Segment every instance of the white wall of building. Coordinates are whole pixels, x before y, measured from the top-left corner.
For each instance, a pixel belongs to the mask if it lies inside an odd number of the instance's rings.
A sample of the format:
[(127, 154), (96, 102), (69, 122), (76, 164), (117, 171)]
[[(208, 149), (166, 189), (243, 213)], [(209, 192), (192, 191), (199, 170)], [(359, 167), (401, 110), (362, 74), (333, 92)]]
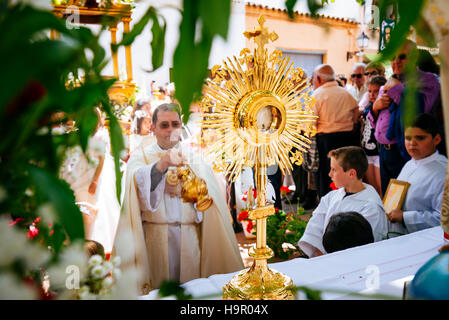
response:
[[(140, 89), (140, 94), (145, 95), (149, 93), (151, 80), (155, 80), (158, 85), (163, 85), (169, 81), (169, 70), (173, 64), (173, 55), (179, 39), (179, 26), (181, 22), (181, 14), (179, 10), (182, 6), (182, 0), (142, 0), (137, 3), (132, 15), (131, 29), (136, 21), (139, 21), (150, 5), (158, 8), (159, 12), (165, 19), (167, 26), (165, 41), (165, 52), (163, 65), (155, 71), (149, 72), (152, 68), (151, 61), (151, 22), (132, 45), (133, 81)], [(232, 0), (232, 5), (230, 23), (228, 31), (228, 37), (226, 41), (219, 37), (215, 37), (209, 60), (209, 67), (218, 64), (222, 64), (223, 59), (229, 56), (238, 55), (245, 44), (245, 38), (242, 34), (245, 30), (245, 3), (259, 4), (273, 8), (285, 9), (285, 0)], [(351, 19), (358, 21), (363, 20), (363, 10), (356, 0), (337, 0), (330, 2), (318, 13), (330, 16)], [(110, 32), (104, 32), (100, 39), (100, 43), (106, 48), (110, 61), (104, 71), (104, 75), (113, 75), (113, 69), (110, 51)], [(118, 51), (119, 59), (119, 72), (122, 77), (126, 78), (125, 51), (123, 47)], [(299, 0), (294, 9), (300, 12), (308, 12), (306, 0)], [(121, 38), (124, 25), (120, 24), (117, 36), (119, 42)], [(100, 29), (94, 26), (88, 26), (94, 30)]]
[[(143, 96), (149, 94), (151, 81), (155, 80), (157, 85), (163, 85), (170, 81), (169, 76), (169, 71), (173, 64), (173, 55), (179, 40), (179, 28), (181, 21), (181, 14), (178, 9), (182, 7), (182, 0), (166, 0), (160, 1), (148, 0), (144, 0), (137, 3), (132, 15), (131, 29), (135, 23), (138, 22), (150, 6), (158, 7), (158, 12), (164, 17), (167, 24), (165, 40), (165, 49), (163, 65), (155, 71), (152, 71), (151, 58), (151, 48), (150, 43), (152, 38), (151, 29), (151, 21), (146, 27), (140, 36), (136, 38), (132, 46), (133, 80)], [(217, 36), (214, 40), (209, 59), (209, 67), (211, 68), (216, 64), (221, 64), (226, 57), (234, 55), (238, 56), (245, 43), (245, 39), (243, 35), (245, 28), (245, 6), (244, 1), (237, 0), (233, 0), (232, 5), (230, 22), (228, 32), (228, 37), (226, 41)], [(106, 50), (110, 60), (103, 73), (105, 75), (113, 75), (113, 68), (110, 47), (111, 36), (109, 32), (104, 32), (100, 38), (100, 42)], [(119, 63), (119, 72), (120, 76), (126, 79), (125, 51), (123, 47), (118, 51)], [(117, 37), (118, 41), (121, 40), (123, 32), (123, 24), (119, 24), (118, 28)], [(99, 31), (99, 26), (84, 25), (90, 28), (95, 32)]]

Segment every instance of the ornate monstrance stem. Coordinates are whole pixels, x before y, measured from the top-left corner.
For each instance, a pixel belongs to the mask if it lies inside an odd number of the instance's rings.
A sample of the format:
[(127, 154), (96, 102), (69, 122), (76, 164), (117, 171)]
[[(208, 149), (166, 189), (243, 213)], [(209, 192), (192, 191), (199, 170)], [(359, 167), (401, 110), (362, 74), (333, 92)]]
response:
[(314, 101), (309, 95), (310, 90), (307, 79), (301, 68), (294, 68), (280, 50), (275, 50), (269, 55), (264, 46), (269, 41), (274, 41), (278, 37), (276, 33), (268, 31), (263, 25), (265, 21), (262, 15), (258, 20), (259, 26), (253, 31), (247, 31), (243, 34), (249, 39), (254, 40), (257, 46), (252, 56), (249, 49), (245, 48), (240, 53), (241, 58), (226, 59), (222, 66), (214, 66), (207, 84), (202, 102), (203, 117), (202, 126), (203, 136), (207, 137), (210, 129), (214, 140), (207, 144), (205, 156), (211, 156), (216, 167), (221, 168), (234, 182), (244, 167), (254, 167), (255, 185), (257, 194), (255, 206), (249, 208), (249, 219), (256, 220), (256, 246), (248, 252), (255, 259), (251, 267), (240, 272), (223, 288), (223, 299), (277, 299), (293, 299), (292, 280), (287, 276), (268, 267), (268, 260), (273, 256), (273, 252), (267, 245), (267, 218), (275, 212), (274, 206), (266, 198), (267, 176), (267, 167), (277, 164), (283, 174), (292, 169), (291, 163), (302, 164), (302, 152), (307, 152), (311, 142), (309, 137), (316, 132), (315, 123), (317, 117), (313, 115), (312, 108)]
[(294, 298), (291, 288), (293, 284), (292, 280), (287, 276), (274, 270), (269, 269), (267, 260), (274, 256), (273, 251), (266, 245), (267, 241), (266, 233), (267, 219), (269, 215), (274, 214), (275, 210), (273, 205), (266, 205), (266, 194), (267, 172), (266, 167), (262, 165), (258, 162), (254, 167), (255, 182), (257, 193), (257, 204), (255, 209), (249, 211), (249, 218), (256, 221), (256, 247), (249, 250), (249, 255), (254, 258), (253, 265), (248, 269), (242, 271), (233, 278), (228, 284), (223, 287), (223, 299), (240, 300), (285, 300)]

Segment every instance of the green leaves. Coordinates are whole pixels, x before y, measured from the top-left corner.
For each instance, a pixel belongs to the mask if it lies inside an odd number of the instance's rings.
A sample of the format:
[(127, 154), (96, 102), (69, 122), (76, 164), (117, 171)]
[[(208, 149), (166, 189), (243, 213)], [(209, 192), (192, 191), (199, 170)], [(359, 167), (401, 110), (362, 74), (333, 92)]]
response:
[(321, 293), (321, 291), (319, 290), (315, 290), (308, 287), (302, 286), (297, 286), (293, 289), (296, 295), (297, 291), (301, 291), (305, 294), (307, 299), (310, 300), (322, 300)]
[[(231, 1), (219, 0), (221, 1), (203, 1), (198, 1), (198, 13), (203, 25), (204, 32), (208, 32), (212, 37), (216, 35), (220, 36), (226, 40), (227, 38), (229, 20), (231, 9)], [(195, 2), (193, 1), (184, 1), (184, 5), (186, 5), (186, 2)]]
[(194, 1), (184, 0), (183, 2), (182, 21), (180, 27), (180, 39), (174, 54), (173, 65), (173, 79), (176, 88), (175, 97), (179, 102), (182, 108), (183, 118), (184, 123), (187, 123), (190, 113), (190, 106), (193, 101), (195, 96), (200, 96), (204, 82), (208, 74), (208, 60), (213, 40), (216, 34), (226, 39), (229, 21), (231, 0), (225, 0), (212, 1), (204, 0)]
[(121, 153), (124, 148), (124, 142), (121, 127), (116, 117), (114, 116), (108, 99), (104, 99), (102, 102), (103, 108), (109, 117), (110, 121), (109, 124), (110, 128), (109, 130), (111, 145), (111, 152), (114, 159), (115, 167), (116, 185), (117, 199), (120, 199), (121, 189), (121, 180), (120, 163)]
[(151, 42), (152, 62), (153, 70), (155, 70), (162, 66), (163, 62), (165, 46), (166, 23), (164, 18), (163, 21), (162, 27), (159, 22), (158, 17), (154, 12), (153, 19), (153, 24), (151, 30), (153, 38)]
[(75, 199), (73, 193), (70, 189), (67, 184), (45, 170), (36, 167), (30, 166), (28, 170), (31, 183), (35, 186), (38, 196), (42, 197), (43, 202), (50, 201), (54, 206), (58, 215), (60, 223), (64, 228), (71, 240), (84, 239), (84, 232), (82, 216), (80, 210), (75, 204)]
[(294, 18), (294, 11), (293, 9), (297, 2), (297, 0), (286, 0), (285, 3), (285, 4), (289, 18), (292, 19)]
[(179, 300), (186, 300), (191, 299), (194, 297), (192, 295), (188, 294), (185, 293), (185, 288), (181, 287), (179, 282), (171, 280), (164, 280), (161, 285), (158, 291), (159, 296), (162, 297), (174, 296)]
[(283, 243), (288, 243), (296, 247), (297, 243), (303, 234), (306, 228), (307, 222), (301, 219), (297, 214), (291, 213), (286, 214), (285, 212), (281, 211), (267, 217), (267, 246), (272, 249), (276, 257), (283, 259), (289, 259), (291, 255), (296, 251), (294, 250), (289, 250), (285, 251), (283, 247)]
[[(166, 24), (165, 20), (162, 16), (158, 15), (156, 9), (153, 7), (149, 7), (145, 14), (142, 17), (134, 26), (130, 32), (124, 33), (123, 38), (121, 42), (117, 44), (111, 44), (111, 48), (113, 52), (116, 52), (120, 46), (128, 46), (132, 44), (138, 35), (139, 36), (151, 20), (152, 22), (152, 26), (151, 30), (152, 34), (151, 48), (152, 56), (152, 63), (153, 71), (157, 69), (162, 65), (163, 61), (164, 54), (165, 48), (165, 42)], [(159, 19), (161, 19), (163, 23), (160, 23)]]
[[(2, 203), (1, 213), (8, 213), (22, 217), (28, 222), (36, 216), (38, 208), (43, 204), (49, 202), (54, 206), (58, 216), (58, 221), (54, 226), (54, 234), (43, 238), (45, 245), (51, 246), (55, 253), (61, 249), (65, 240), (84, 239), (84, 232), (82, 215), (75, 203), (75, 197), (68, 184), (59, 179), (59, 168), (68, 147), (79, 144), (85, 151), (88, 139), (97, 125), (97, 118), (93, 110), (101, 100), (108, 97), (108, 89), (115, 80), (104, 80), (100, 75), (105, 63), (105, 51), (99, 43), (99, 37), (86, 28), (68, 29), (63, 21), (50, 12), (42, 11), (21, 4), (4, 8), (0, 13), (0, 30), (4, 30), (0, 39), (0, 66), (4, 74), (0, 79), (0, 134), (2, 138), (0, 142), (0, 180), (9, 182), (5, 184), (8, 196)], [(74, 119), (78, 130), (69, 134), (51, 135), (52, 124), (65, 122)], [(68, 89), (65, 84), (71, 72), (85, 74), (83, 85)], [(50, 40), (47, 35), (49, 28), (58, 31), (61, 36), (61, 40)], [(120, 132), (115, 129), (114, 140), (119, 140), (118, 147), (123, 146)], [(64, 118), (56, 120), (52, 117), (59, 112), (64, 112)], [(118, 125), (116, 121), (112, 121), (113, 125)]]

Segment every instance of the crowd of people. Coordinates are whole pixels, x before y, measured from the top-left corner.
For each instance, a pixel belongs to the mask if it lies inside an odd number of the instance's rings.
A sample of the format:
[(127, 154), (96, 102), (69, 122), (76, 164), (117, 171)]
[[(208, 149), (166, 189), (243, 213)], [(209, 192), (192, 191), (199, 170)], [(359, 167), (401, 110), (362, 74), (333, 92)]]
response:
[[(393, 74), (389, 79), (385, 79), (385, 68), (379, 63), (355, 64), (351, 76), (354, 86), (346, 87), (342, 78), (337, 77), (331, 65), (321, 65), (316, 68), (311, 79), (314, 90), (313, 95), (316, 99), (315, 111), (318, 116), (316, 143), (317, 169), (309, 174), (316, 179), (308, 187), (317, 190), (318, 197), (310, 204), (311, 209), (318, 202), (303, 236), (297, 244), (310, 257), (333, 251), (363, 244), (370, 239), (374, 242), (440, 225), (440, 217), (447, 161), (444, 143), (444, 127), (440, 122), (442, 110), (438, 72), (434, 63), (429, 63), (429, 55), (419, 54), (414, 42), (407, 40), (391, 62)], [(401, 208), (393, 208), (386, 213), (381, 199), (385, 196), (392, 178), (409, 184), (404, 203)], [(410, 65), (417, 70), (417, 91), (407, 96), (407, 77), (406, 68)], [(366, 222), (370, 225), (373, 237), (366, 237), (365, 230), (369, 229)]]
[[(293, 165), (292, 175), (294, 190), (289, 200), (313, 212), (298, 245), (308, 258), (409, 233), (439, 225), (441, 206), (447, 162), (444, 145), (443, 124), (438, 122), (442, 111), (438, 72), (424, 59), (411, 62), (417, 49), (413, 42), (407, 41), (391, 62), (393, 74), (387, 80), (383, 64), (372, 62), (366, 65), (362, 63), (355, 64), (351, 75), (352, 85), (347, 84), (346, 77), (337, 74), (331, 65), (325, 64), (317, 66), (310, 79), (316, 103), (312, 109), (317, 116), (316, 135), (302, 165)], [(235, 233), (242, 230), (236, 218), (236, 203), (244, 191), (251, 190), (253, 179), (251, 175), (243, 174), (237, 185), (218, 175), (191, 149), (192, 137), (202, 132), (192, 122), (183, 126), (180, 109), (170, 93), (152, 83), (152, 98), (135, 102), (131, 117), (132, 123), (128, 158), (122, 180), (121, 215), (110, 215), (115, 221), (107, 241), (89, 232), (88, 237), (105, 245), (107, 252), (129, 258), (128, 262), (141, 272), (136, 287), (140, 295), (159, 287), (165, 278), (182, 282), (218, 273), (234, 272), (243, 268)], [(182, 201), (182, 184), (170, 181), (170, 170), (185, 164), (206, 183), (213, 204), (205, 210), (199, 210), (197, 204)], [(392, 178), (410, 183), (403, 207), (386, 212), (382, 200)], [(269, 197), (275, 206), (282, 209), (280, 188), (286, 185), (287, 179), (276, 165), (268, 169)], [(406, 65), (417, 66), (418, 90), (412, 98), (416, 105), (412, 120), (408, 120)], [(92, 199), (96, 192), (90, 184), (88, 188)], [(194, 103), (192, 120), (199, 111)], [(89, 173), (90, 177), (98, 180), (99, 174)]]

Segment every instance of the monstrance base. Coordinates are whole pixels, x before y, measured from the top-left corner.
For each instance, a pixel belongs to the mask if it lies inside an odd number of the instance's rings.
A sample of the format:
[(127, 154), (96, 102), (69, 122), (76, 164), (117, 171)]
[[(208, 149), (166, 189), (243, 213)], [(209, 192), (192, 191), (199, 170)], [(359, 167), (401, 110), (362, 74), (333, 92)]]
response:
[(223, 287), (223, 300), (294, 300), (294, 295), (292, 290), (293, 284), (291, 278), (284, 274), (275, 270), (268, 268), (266, 260), (256, 260), (251, 268), (243, 270), (233, 277), (231, 281)]

